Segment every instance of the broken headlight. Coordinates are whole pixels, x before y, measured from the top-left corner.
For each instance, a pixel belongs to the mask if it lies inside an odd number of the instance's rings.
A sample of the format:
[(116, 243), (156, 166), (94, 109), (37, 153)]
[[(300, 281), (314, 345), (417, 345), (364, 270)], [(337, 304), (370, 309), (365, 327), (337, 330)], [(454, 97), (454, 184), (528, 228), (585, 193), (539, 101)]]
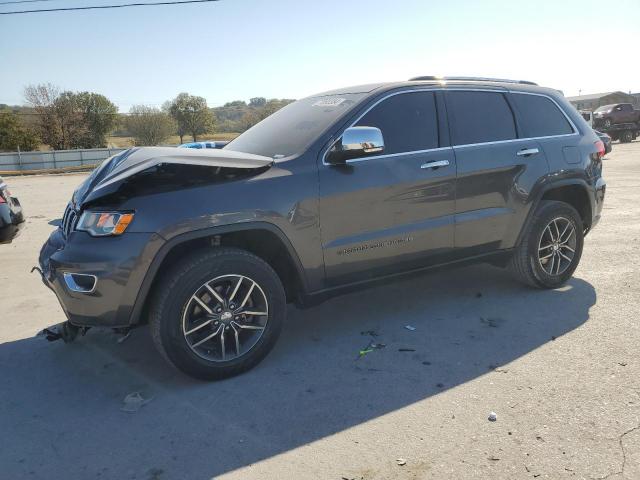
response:
[(80, 218), (76, 228), (77, 230), (86, 232), (93, 236), (106, 236), (119, 235), (123, 234), (131, 222), (133, 221), (134, 213), (85, 211)]

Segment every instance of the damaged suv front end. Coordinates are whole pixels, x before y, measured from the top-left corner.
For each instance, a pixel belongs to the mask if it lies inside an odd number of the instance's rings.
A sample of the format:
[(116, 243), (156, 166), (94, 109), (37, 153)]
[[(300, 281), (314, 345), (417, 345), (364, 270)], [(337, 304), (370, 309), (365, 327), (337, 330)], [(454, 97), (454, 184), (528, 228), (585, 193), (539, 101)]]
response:
[(246, 177), (268, 169), (273, 162), (271, 158), (220, 150), (200, 150), (148, 147), (130, 149), (106, 160), (79, 186), (65, 210), (60, 226), (51, 235), (41, 249), (39, 263), (44, 283), (54, 291), (70, 323), (77, 327), (103, 326), (116, 328), (130, 326), (135, 304), (150, 264), (166, 240), (161, 233), (165, 211), (176, 209), (177, 205), (161, 205), (148, 199), (162, 192), (178, 191), (185, 188), (222, 183)]

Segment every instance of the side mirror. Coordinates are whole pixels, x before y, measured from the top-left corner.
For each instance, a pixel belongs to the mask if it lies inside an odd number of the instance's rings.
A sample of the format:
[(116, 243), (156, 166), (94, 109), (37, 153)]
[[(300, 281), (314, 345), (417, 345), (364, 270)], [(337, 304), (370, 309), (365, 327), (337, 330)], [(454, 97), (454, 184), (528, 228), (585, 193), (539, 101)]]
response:
[(384, 151), (384, 142), (382, 133), (380, 129), (375, 127), (360, 126), (347, 128), (340, 139), (330, 149), (327, 156), (327, 162), (334, 165), (343, 164), (350, 159), (360, 158), (379, 153)]

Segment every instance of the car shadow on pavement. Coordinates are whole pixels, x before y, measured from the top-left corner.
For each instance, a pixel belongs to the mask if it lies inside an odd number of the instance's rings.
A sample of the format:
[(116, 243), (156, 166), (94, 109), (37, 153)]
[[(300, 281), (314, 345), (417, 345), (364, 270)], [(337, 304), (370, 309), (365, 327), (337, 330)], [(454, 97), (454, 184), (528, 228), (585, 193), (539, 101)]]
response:
[[(197, 382), (175, 371), (155, 352), (146, 327), (140, 328), (121, 344), (111, 332), (93, 330), (74, 344), (48, 343), (43, 338), (29, 338), (0, 345), (3, 386), (0, 393), (0, 430), (5, 441), (0, 451), (0, 462), (8, 478), (64, 472), (66, 479), (94, 477), (109, 478), (165, 478), (211, 478), (291, 450), (410, 405), (488, 373), (573, 330), (586, 322), (597, 297), (592, 285), (576, 277), (560, 290), (546, 291), (529, 289), (514, 282), (506, 272), (489, 266), (474, 266), (412, 278), (340, 297), (308, 310), (291, 309), (282, 337), (269, 357), (251, 371), (238, 377), (214, 383)], [(124, 397), (134, 391), (151, 401), (132, 414), (120, 411)]]

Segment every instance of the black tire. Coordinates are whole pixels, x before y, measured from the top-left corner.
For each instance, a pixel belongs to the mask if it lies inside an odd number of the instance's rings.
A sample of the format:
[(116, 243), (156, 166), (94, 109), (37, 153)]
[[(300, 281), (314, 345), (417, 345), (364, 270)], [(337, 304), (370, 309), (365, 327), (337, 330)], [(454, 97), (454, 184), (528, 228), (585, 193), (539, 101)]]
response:
[[(150, 330), (155, 345), (167, 361), (186, 374), (202, 380), (216, 380), (237, 375), (250, 369), (259, 363), (273, 347), (281, 331), (286, 315), (286, 301), (284, 289), (276, 272), (262, 259), (246, 251), (232, 248), (217, 248), (198, 251), (180, 261), (162, 276), (151, 298), (149, 313)], [(268, 313), (265, 326), (259, 339), (248, 351), (230, 360), (212, 361), (197, 354), (188, 343), (183, 328), (183, 315), (188, 307), (193, 295), (207, 282), (225, 275), (237, 275), (249, 278), (259, 286), (268, 303)]]
[(623, 143), (629, 143), (633, 141), (633, 134), (631, 131), (627, 130), (622, 133), (620, 140)]
[[(584, 240), (584, 233), (582, 219), (576, 210), (569, 204), (558, 201), (542, 201), (536, 210), (521, 243), (516, 249), (510, 261), (510, 268), (518, 280), (532, 287), (547, 289), (559, 288), (571, 278), (580, 261)], [(549, 274), (541, 264), (546, 260), (540, 260), (538, 256), (539, 247), (547, 226), (555, 219), (567, 219), (573, 226), (575, 233), (573, 248), (574, 252), (571, 260), (566, 268), (560, 274)]]

